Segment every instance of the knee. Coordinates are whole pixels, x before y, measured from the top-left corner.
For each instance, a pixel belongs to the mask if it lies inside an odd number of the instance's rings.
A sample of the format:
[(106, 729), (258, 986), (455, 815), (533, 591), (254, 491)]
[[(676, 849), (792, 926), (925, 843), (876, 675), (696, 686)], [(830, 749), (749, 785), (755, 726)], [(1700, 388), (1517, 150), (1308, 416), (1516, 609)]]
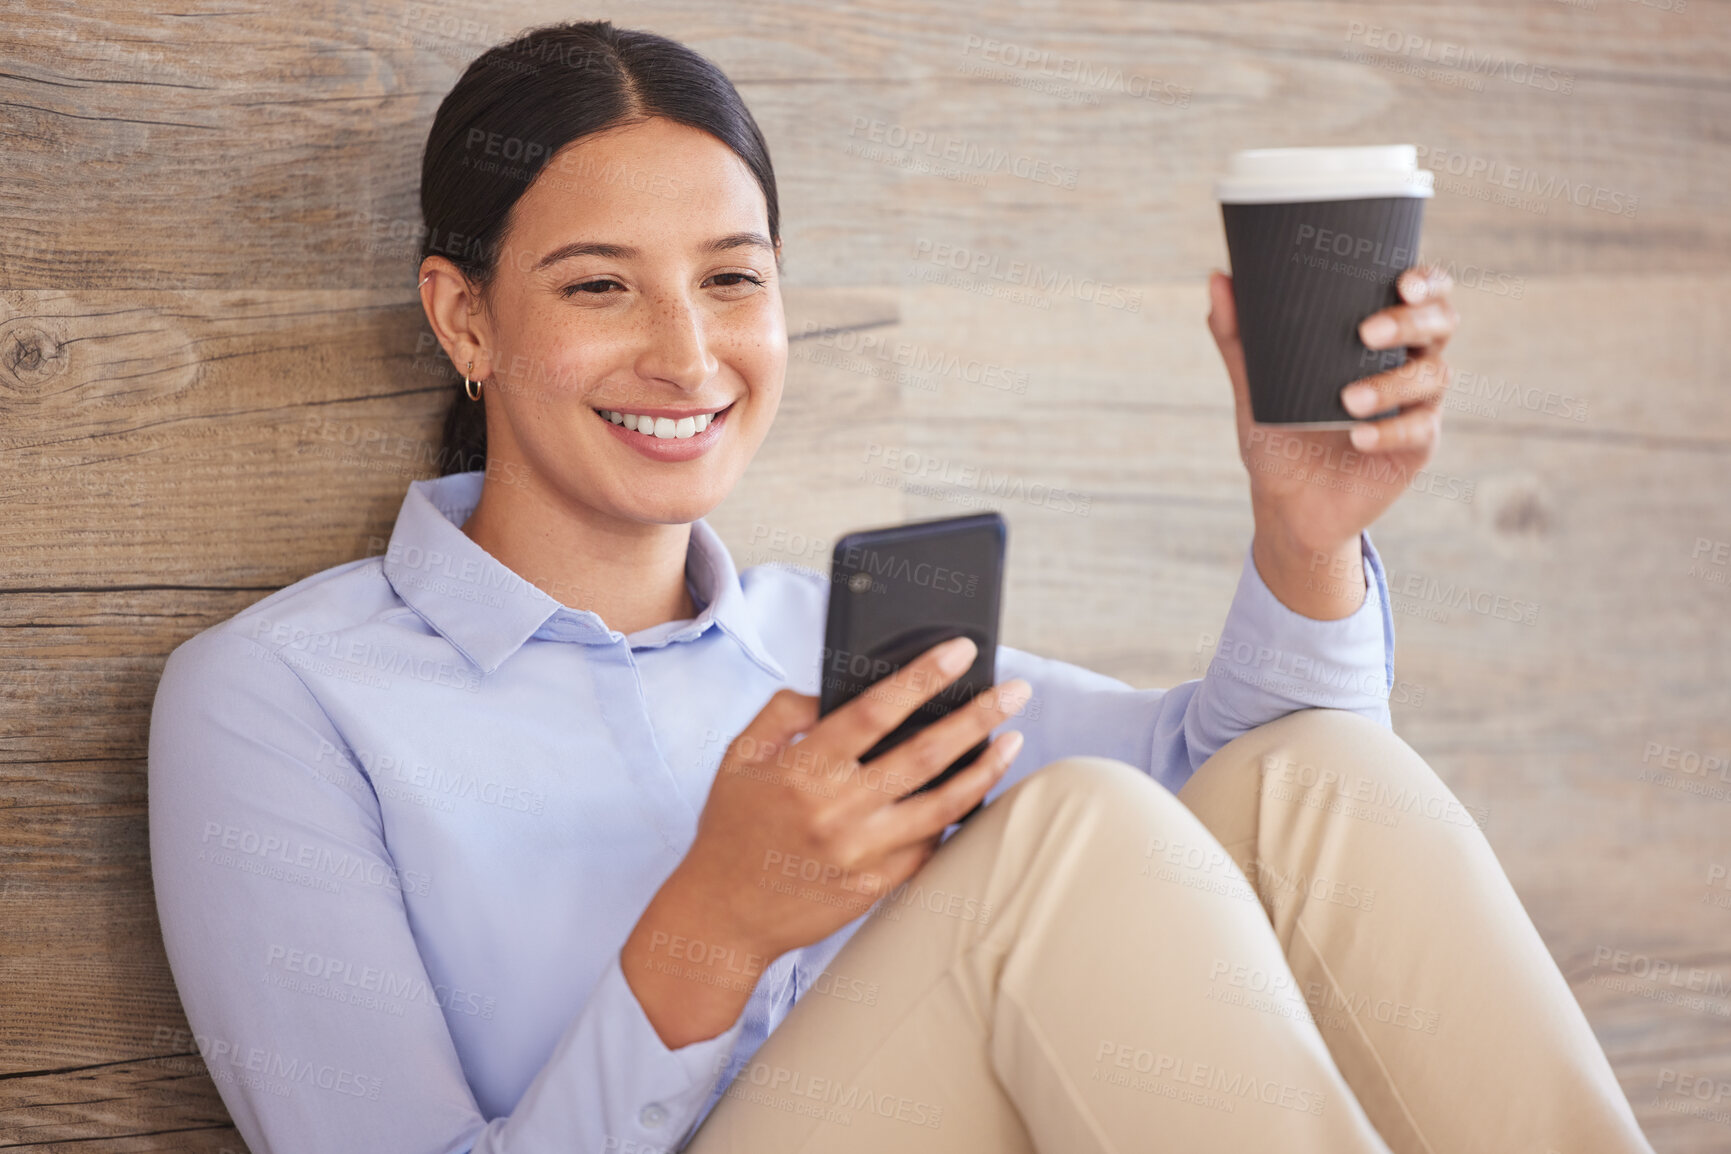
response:
[[(1356, 714), (1338, 710), (1313, 709), (1296, 712), (1253, 730), (1224, 749), (1198, 772), (1199, 777), (1218, 759), (1227, 763), (1222, 769), (1229, 773), (1233, 762), (1259, 777), (1264, 786), (1277, 786), (1289, 791), (1320, 792), (1343, 800), (1382, 805), (1422, 806), (1440, 816), (1445, 809), (1472, 820), (1469, 812), (1414, 749), (1387, 727)], [(1239, 743), (1245, 743), (1247, 757), (1220, 757)]]
[(1389, 728), (1355, 713), (1328, 709), (1308, 709), (1293, 713), (1244, 734), (1261, 747), (1260, 768), (1264, 774), (1278, 772), (1302, 777), (1301, 785), (1334, 784), (1348, 771), (1378, 779), (1407, 775), (1434, 776), (1427, 763), (1402, 739)]
[(1188, 822), (1191, 816), (1175, 796), (1146, 773), (1122, 761), (1102, 756), (1076, 755), (1050, 762), (1017, 784), (1000, 799), (1022, 817), (1047, 824), (1059, 824), (1068, 819), (1080, 819), (1083, 825), (1099, 833), (1115, 828), (1138, 837), (1168, 826), (1174, 820)]
[(1103, 756), (1075, 755), (1053, 761), (1031, 774), (1010, 792), (1025, 795), (1039, 795), (1045, 802), (1062, 797), (1106, 805), (1121, 804), (1135, 806), (1148, 804), (1151, 798), (1167, 792), (1146, 774), (1123, 761)]

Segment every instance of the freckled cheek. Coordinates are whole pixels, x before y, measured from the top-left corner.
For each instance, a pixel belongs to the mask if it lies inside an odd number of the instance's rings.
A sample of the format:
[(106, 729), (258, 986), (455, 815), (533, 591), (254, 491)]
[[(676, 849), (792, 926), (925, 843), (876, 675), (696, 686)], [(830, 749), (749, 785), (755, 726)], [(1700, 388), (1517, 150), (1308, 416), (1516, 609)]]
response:
[(788, 356), (787, 342), (782, 324), (777, 318), (732, 327), (712, 342), (712, 352), (723, 362), (730, 365), (758, 392), (774, 391), (780, 388)]

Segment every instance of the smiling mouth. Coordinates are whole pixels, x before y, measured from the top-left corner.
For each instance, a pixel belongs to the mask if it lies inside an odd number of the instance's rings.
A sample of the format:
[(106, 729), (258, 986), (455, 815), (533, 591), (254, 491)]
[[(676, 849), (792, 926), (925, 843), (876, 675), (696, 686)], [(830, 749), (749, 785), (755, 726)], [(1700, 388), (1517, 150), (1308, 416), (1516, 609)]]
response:
[(704, 432), (711, 424), (721, 422), (732, 407), (731, 403), (721, 409), (710, 412), (677, 417), (630, 413), (621, 410), (593, 409), (600, 417), (646, 437), (665, 440), (684, 440)]

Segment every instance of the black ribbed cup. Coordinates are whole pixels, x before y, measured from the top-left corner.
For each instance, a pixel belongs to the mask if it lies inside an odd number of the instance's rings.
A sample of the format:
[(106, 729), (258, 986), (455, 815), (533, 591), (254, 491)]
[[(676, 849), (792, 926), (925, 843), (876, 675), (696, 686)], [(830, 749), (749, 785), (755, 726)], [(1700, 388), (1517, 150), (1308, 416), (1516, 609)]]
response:
[(1366, 316), (1400, 301), (1395, 283), (1400, 273), (1416, 262), (1425, 199), (1401, 196), (1342, 200), (1257, 204), (1225, 203), (1222, 208), (1253, 415), (1257, 422), (1276, 424), (1348, 424), (1355, 420), (1340, 403), (1340, 390), (1351, 381), (1400, 366), (1406, 359), (1404, 348), (1371, 351), (1358, 339), (1357, 327)]

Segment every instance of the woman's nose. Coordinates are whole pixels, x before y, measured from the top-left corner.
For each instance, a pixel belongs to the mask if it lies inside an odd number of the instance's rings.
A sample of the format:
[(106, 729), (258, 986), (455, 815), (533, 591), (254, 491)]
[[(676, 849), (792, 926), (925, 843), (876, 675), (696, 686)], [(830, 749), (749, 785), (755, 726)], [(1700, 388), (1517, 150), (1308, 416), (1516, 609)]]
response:
[(696, 390), (716, 373), (718, 363), (709, 350), (702, 317), (689, 300), (681, 298), (664, 298), (655, 303), (636, 368), (642, 378), (664, 381), (684, 390)]

